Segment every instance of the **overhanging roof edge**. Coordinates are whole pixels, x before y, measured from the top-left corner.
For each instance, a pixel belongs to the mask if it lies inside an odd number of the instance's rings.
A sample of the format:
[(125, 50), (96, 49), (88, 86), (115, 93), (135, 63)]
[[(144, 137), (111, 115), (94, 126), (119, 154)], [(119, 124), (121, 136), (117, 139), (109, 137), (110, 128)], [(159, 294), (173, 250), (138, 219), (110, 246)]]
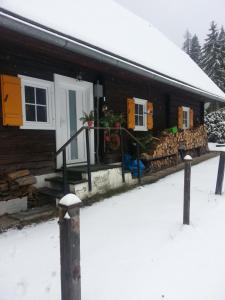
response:
[(24, 18), (8, 11), (4, 9), (0, 8), (0, 25), (11, 30), (18, 32), (54, 45), (62, 48), (67, 49), (73, 52), (85, 55), (106, 63), (125, 69), (129, 71), (149, 78), (169, 85), (175, 86), (179, 88), (202, 96), (216, 101), (225, 102), (225, 98), (216, 95), (191, 85), (176, 79), (155, 71), (119, 56), (101, 49), (89, 44), (51, 29), (47, 27)]

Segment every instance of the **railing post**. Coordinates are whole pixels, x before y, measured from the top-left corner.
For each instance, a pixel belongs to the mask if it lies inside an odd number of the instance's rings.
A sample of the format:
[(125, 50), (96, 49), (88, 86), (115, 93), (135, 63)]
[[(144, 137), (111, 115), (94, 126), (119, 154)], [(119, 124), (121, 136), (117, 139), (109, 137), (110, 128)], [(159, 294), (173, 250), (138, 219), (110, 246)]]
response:
[(138, 143), (136, 143), (137, 151), (137, 161), (138, 175), (138, 182), (140, 185), (141, 181), (140, 166), (140, 147)]
[(89, 135), (89, 129), (87, 128), (85, 129), (86, 137), (86, 144), (87, 160), (87, 167), (88, 181), (88, 185), (89, 193), (92, 189), (91, 173), (90, 162), (90, 150)]
[(120, 131), (120, 142), (121, 148), (120, 146), (121, 150), (121, 164), (122, 180), (124, 184), (125, 182), (125, 175), (124, 168), (125, 170), (124, 161), (124, 149), (123, 136), (123, 132), (121, 128)]
[(188, 155), (187, 154), (184, 158), (185, 165), (184, 172), (184, 198), (183, 217), (183, 224), (185, 225), (189, 225), (190, 223), (190, 191), (191, 173), (191, 165), (192, 157)]
[(60, 251), (61, 273), (61, 300), (81, 300), (81, 286), (80, 263), (80, 207), (81, 201), (76, 195), (72, 194), (68, 194), (62, 198), (59, 203), (59, 216), (60, 238)]
[(225, 152), (220, 152), (220, 156), (218, 170), (216, 186), (215, 194), (221, 195), (222, 194), (222, 190), (224, 177), (225, 161)]
[(63, 191), (65, 196), (68, 192), (69, 194), (69, 190), (68, 181), (67, 174), (66, 159), (66, 148), (64, 148), (62, 153), (63, 159)]

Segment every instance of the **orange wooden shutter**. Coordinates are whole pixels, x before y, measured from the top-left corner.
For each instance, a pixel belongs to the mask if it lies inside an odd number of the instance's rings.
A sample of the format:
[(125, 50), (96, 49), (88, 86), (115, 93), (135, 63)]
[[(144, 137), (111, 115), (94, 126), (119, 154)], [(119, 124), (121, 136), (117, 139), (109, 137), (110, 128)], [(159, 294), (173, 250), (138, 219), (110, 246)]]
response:
[(149, 102), (147, 104), (147, 128), (149, 129), (153, 129), (153, 103)]
[(127, 101), (127, 127), (130, 129), (134, 129), (135, 127), (135, 102), (133, 98), (128, 98)]
[(190, 121), (189, 119), (190, 127), (191, 128), (193, 128), (194, 122), (194, 118), (193, 120), (194, 114), (193, 109), (190, 108), (189, 115), (189, 117)]
[(19, 126), (23, 125), (22, 110), (21, 84), (21, 82), (20, 78), (11, 76), (3, 75), (0, 76), (1, 80), (1, 89), (2, 105), (3, 121), (3, 125), (15, 126)]
[(178, 127), (179, 129), (183, 129), (183, 107), (178, 107)]

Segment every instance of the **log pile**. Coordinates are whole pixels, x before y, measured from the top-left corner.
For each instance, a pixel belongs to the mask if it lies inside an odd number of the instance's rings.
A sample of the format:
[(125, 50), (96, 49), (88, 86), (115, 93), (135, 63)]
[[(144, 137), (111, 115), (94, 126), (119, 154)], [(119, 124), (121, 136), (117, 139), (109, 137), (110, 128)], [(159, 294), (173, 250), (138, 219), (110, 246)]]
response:
[(5, 201), (16, 198), (20, 198), (28, 195), (31, 193), (33, 188), (32, 185), (36, 183), (36, 179), (32, 174), (31, 175), (29, 170), (18, 170), (20, 171), (16, 171), (8, 173), (7, 173), (1, 176), (0, 181), (0, 201)]
[(163, 131), (159, 137), (156, 142), (153, 143), (151, 148), (148, 152), (142, 153), (141, 159), (147, 161), (151, 161), (151, 169), (156, 171), (157, 170), (175, 165), (177, 164), (179, 155), (179, 148), (186, 151), (198, 148), (207, 148), (207, 133), (203, 124), (197, 128), (185, 130), (180, 131), (175, 134), (171, 133), (167, 130)]
[(201, 126), (191, 129), (182, 131), (177, 134), (178, 143), (183, 143), (184, 147), (185, 150), (189, 150), (201, 147), (207, 147), (208, 140), (207, 139), (207, 132), (203, 124)]

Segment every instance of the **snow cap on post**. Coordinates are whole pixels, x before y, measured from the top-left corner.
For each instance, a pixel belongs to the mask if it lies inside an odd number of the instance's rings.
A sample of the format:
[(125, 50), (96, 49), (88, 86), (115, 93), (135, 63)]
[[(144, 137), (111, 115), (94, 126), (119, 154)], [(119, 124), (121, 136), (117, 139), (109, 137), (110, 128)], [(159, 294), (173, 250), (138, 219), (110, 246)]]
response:
[(185, 161), (192, 161), (192, 157), (190, 155), (186, 155), (184, 158)]
[(64, 208), (69, 209), (79, 206), (82, 202), (77, 196), (71, 193), (66, 195), (59, 201), (59, 207), (63, 207)]

